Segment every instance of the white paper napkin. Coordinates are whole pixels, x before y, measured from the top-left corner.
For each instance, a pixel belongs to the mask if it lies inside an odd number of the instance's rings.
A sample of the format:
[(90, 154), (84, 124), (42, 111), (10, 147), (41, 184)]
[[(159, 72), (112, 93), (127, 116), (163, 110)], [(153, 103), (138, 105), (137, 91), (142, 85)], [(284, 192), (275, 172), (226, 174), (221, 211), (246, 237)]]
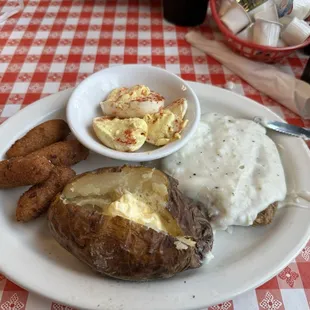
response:
[(259, 90), (305, 119), (310, 119), (310, 85), (298, 79), (291, 75), (284, 73), (274, 66), (267, 64), (253, 61), (238, 55), (233, 52), (223, 43), (206, 39), (201, 33), (194, 31), (190, 31), (185, 38), (190, 44), (216, 59), (229, 69), (246, 81), (255, 88)]
[(24, 8), (24, 4), (23, 0), (18, 0), (18, 6), (16, 6), (11, 9), (7, 11), (2, 13), (0, 16), (0, 24), (4, 23), (8, 18), (20, 12)]

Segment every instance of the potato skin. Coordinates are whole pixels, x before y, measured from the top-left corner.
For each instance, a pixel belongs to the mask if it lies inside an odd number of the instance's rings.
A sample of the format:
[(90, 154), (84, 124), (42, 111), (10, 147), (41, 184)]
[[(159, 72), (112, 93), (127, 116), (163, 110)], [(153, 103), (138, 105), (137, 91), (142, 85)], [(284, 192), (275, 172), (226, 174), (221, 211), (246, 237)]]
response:
[(77, 140), (69, 140), (63, 141), (58, 142), (32, 153), (32, 155), (37, 155), (45, 157), (50, 160), (53, 165), (58, 166), (71, 166), (87, 158), (89, 154), (89, 150), (85, 147)]
[(48, 179), (41, 183), (33, 186), (28, 190), (20, 197), (16, 211), (16, 217), (17, 221), (27, 222), (38, 217), (47, 210), (50, 204), (53, 199), (75, 175), (75, 171), (68, 167), (55, 167), (52, 171)]
[(25, 156), (35, 151), (57, 142), (62, 140), (66, 138), (69, 134), (70, 130), (67, 124), (64, 120), (58, 119), (47, 121), (37, 126), (32, 129), (24, 136), (15, 142), (6, 153), (8, 159), (9, 158), (23, 156)]
[[(92, 208), (82, 207), (72, 204), (64, 204), (59, 193), (48, 211), (48, 222), (50, 230), (55, 239), (65, 248), (83, 262), (87, 264), (95, 271), (112, 277), (127, 280), (144, 280), (171, 277), (177, 273), (187, 269), (200, 267), (205, 254), (212, 249), (213, 241), (213, 231), (204, 213), (200, 210), (199, 206), (184, 196), (177, 188), (177, 181), (167, 176), (169, 180), (169, 203), (166, 208), (175, 217), (185, 236), (191, 236), (196, 242), (196, 246), (181, 250), (177, 250), (175, 242), (179, 241), (174, 237), (128, 220), (118, 216), (113, 217), (105, 215)], [(94, 173), (102, 173), (106, 171), (119, 171), (123, 168), (101, 168)], [(77, 176), (74, 180), (82, 176)]]
[(48, 178), (54, 166), (49, 160), (44, 157), (39, 156), (35, 155), (28, 155), (30, 156), (13, 158), (8, 160), (4, 160), (0, 162), (0, 188), (10, 188), (29, 185), (33, 185), (44, 181)]

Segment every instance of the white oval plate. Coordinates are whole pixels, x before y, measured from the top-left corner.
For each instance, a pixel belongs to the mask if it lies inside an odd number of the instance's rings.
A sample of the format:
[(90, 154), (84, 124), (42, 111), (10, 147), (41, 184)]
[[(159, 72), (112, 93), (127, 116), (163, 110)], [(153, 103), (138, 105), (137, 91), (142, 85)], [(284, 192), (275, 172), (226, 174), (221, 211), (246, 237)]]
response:
[[(214, 249), (215, 259), (200, 269), (187, 271), (167, 280), (139, 283), (118, 281), (97, 275), (56, 243), (49, 233), (44, 217), (27, 224), (20, 224), (15, 221), (15, 211), (17, 198), (25, 189), (20, 189), (0, 190), (0, 270), (9, 278), (23, 287), (57, 301), (80, 308), (95, 309), (170, 309), (168, 310), (202, 308), (232, 298), (238, 294), (255, 287), (270, 279), (289, 263), (299, 252), (308, 240), (310, 229), (310, 209), (294, 208), (286, 208), (279, 211), (273, 223), (266, 227), (236, 227), (231, 235), (225, 232), (217, 232)], [(65, 107), (72, 90), (68, 90), (43, 99), (23, 110), (11, 118), (0, 127), (0, 156), (4, 157), (5, 152), (16, 139), (24, 134), (31, 128), (44, 120), (59, 117), (64, 117)], [(202, 111), (216, 111), (239, 117), (251, 118), (255, 116), (262, 116), (270, 119), (281, 120), (273, 112), (246, 98), (216, 87), (194, 83), (190, 84), (200, 99)], [(309, 178), (310, 156), (307, 147), (301, 140), (273, 133), (272, 138), (282, 146), (280, 150), (286, 173), (289, 190), (294, 185), (297, 190), (309, 190)], [(88, 160), (76, 166), (76, 172), (82, 172), (104, 166), (124, 164), (125, 163), (92, 154)]]

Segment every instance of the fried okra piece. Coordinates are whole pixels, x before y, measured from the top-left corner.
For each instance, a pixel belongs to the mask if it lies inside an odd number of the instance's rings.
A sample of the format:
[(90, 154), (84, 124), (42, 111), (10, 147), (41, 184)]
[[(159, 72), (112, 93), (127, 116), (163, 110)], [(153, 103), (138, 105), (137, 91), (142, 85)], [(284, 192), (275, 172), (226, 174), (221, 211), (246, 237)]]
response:
[(35, 155), (28, 155), (30, 156), (13, 158), (12, 159), (0, 161), (0, 188), (10, 188), (22, 186), (33, 185), (45, 181), (49, 176), (54, 166), (47, 158), (41, 156)]
[(24, 136), (15, 142), (6, 153), (7, 157), (10, 158), (22, 156), (25, 156), (33, 152), (57, 142), (65, 139), (69, 135), (70, 131), (69, 127), (65, 121), (60, 119), (56, 119), (47, 121), (37, 126), (32, 129)]
[(38, 217), (42, 214), (48, 210), (50, 203), (53, 199), (75, 175), (75, 172), (71, 168), (67, 167), (55, 167), (52, 171), (48, 179), (41, 183), (33, 186), (28, 190), (20, 197), (16, 211), (16, 217), (17, 221), (27, 222)]
[(89, 150), (85, 147), (77, 140), (70, 140), (58, 142), (37, 151), (32, 154), (46, 157), (53, 165), (58, 166), (71, 166), (87, 158), (89, 154)]

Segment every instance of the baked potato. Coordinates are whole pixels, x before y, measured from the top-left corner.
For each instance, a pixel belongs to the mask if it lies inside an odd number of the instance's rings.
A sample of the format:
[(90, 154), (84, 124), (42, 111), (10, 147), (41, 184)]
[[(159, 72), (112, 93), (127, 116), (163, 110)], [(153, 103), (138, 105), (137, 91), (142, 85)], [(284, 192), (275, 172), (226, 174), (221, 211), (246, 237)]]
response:
[(178, 182), (159, 170), (146, 167), (125, 167), (103, 168), (95, 171), (82, 174), (73, 179), (55, 199), (48, 210), (48, 222), (51, 233), (60, 244), (79, 259), (90, 266), (95, 271), (112, 277), (127, 280), (142, 280), (171, 277), (177, 273), (188, 269), (200, 267), (206, 254), (211, 251), (213, 243), (213, 234), (212, 229), (201, 207), (184, 196), (177, 188)]

